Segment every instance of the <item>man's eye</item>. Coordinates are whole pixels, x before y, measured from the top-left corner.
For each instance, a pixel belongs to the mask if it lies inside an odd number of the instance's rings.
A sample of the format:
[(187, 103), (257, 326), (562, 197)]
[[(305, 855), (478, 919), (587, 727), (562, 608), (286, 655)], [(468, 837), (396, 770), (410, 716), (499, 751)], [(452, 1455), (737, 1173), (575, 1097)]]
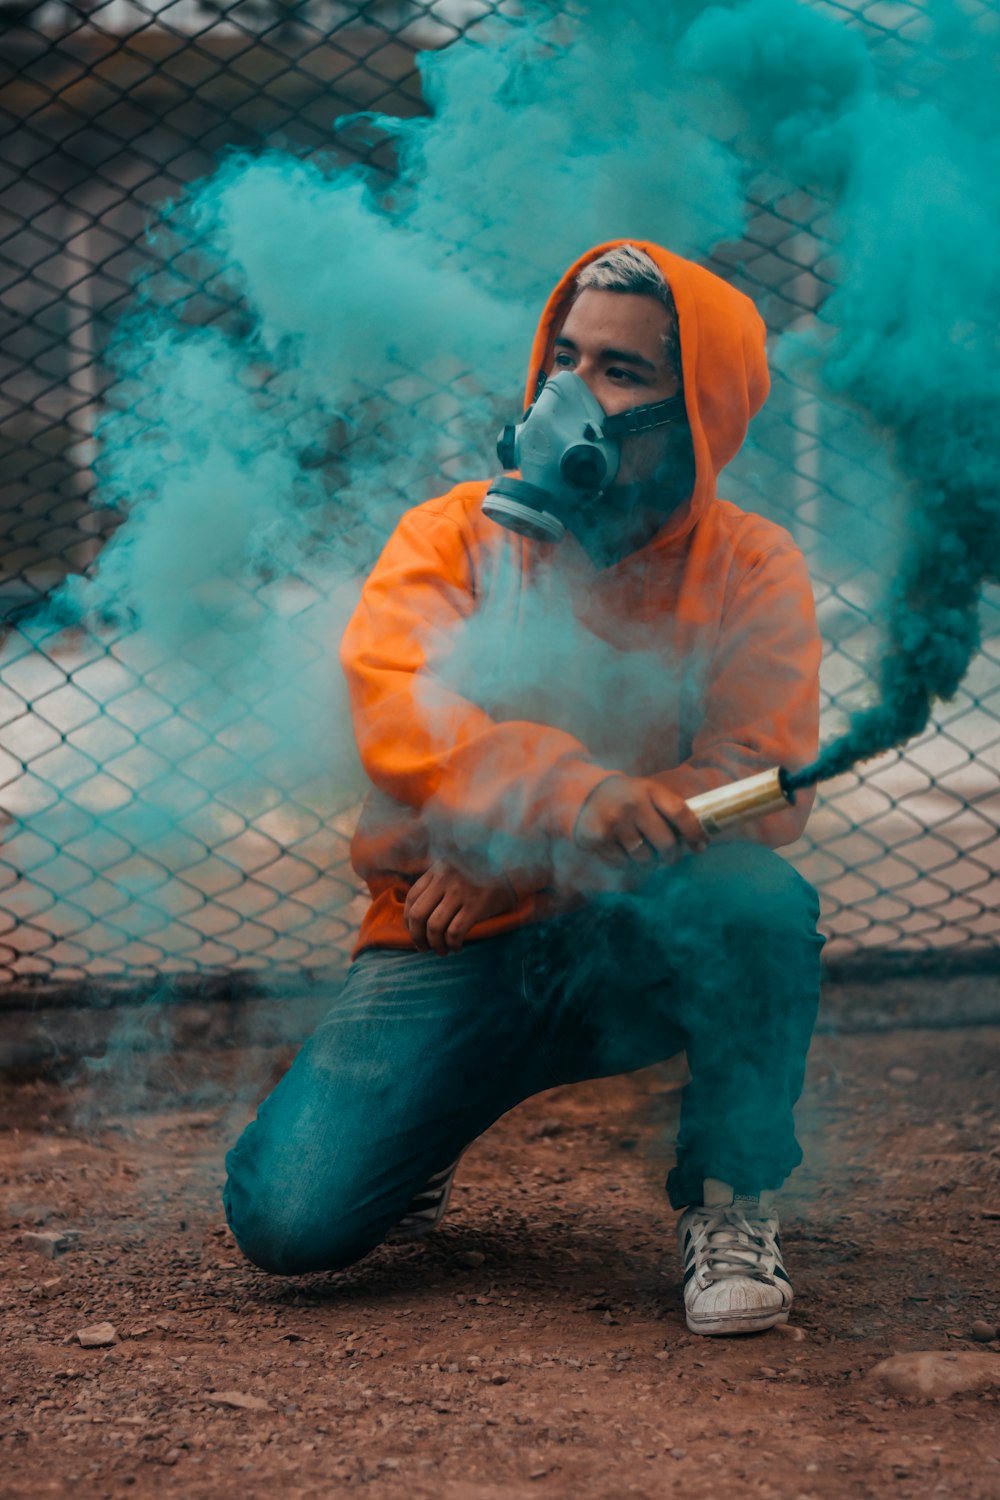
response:
[(631, 383), (641, 383), (633, 372), (614, 368), (610, 368), (607, 373), (610, 378), (623, 379)]
[(554, 363), (557, 365), (568, 365), (572, 363), (571, 356), (565, 353), (557, 353), (554, 358)]

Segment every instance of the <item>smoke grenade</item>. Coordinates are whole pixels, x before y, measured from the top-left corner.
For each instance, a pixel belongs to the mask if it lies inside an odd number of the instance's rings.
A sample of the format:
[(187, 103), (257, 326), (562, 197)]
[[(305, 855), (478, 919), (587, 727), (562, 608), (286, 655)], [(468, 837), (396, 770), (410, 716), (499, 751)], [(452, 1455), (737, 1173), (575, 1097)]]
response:
[(795, 794), (787, 771), (781, 767), (771, 769), (689, 798), (687, 804), (708, 836), (715, 836), (738, 824), (794, 804)]

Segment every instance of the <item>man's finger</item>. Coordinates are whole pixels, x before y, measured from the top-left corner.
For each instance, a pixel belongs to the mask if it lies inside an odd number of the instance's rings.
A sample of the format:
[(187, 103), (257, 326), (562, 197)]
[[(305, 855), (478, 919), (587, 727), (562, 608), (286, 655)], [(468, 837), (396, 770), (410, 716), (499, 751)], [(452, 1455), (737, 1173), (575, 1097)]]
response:
[(404, 907), (404, 915), (408, 921), (412, 920), (423, 925), (444, 895), (444, 889), (440, 882), (435, 880), (427, 883), (419, 894), (412, 895)]
[(433, 867), (426, 871), (412, 884), (407, 893), (404, 904), (404, 920), (408, 915), (414, 904), (427, 889), (429, 885), (436, 877), (436, 873)]
[(678, 839), (697, 852), (702, 852), (707, 846), (707, 837), (697, 817), (681, 798), (666, 798), (653, 792), (653, 803), (658, 813), (673, 829)]
[(404, 923), (419, 950), (428, 951), (431, 945), (427, 933), (427, 922), (445, 894), (444, 882), (441, 874), (432, 869), (422, 876), (411, 891), (404, 906)]
[(618, 843), (623, 852), (631, 862), (643, 867), (647, 867), (658, 862), (659, 851), (636, 824), (630, 829), (619, 834)]
[(425, 924), (421, 921), (416, 921), (412, 918), (405, 919), (405, 924), (412, 940), (419, 951), (424, 952), (429, 951), (429, 944), (427, 940)]
[(412, 912), (404, 915), (404, 922), (411, 937), (417, 948), (421, 951), (427, 951), (429, 947), (426, 934), (426, 919), (421, 917), (415, 917)]
[(469, 904), (463, 904), (447, 928), (445, 939), (449, 951), (456, 952), (461, 951), (466, 937), (478, 918), (477, 914)]
[(461, 899), (459, 895), (445, 893), (427, 920), (426, 927), (427, 942), (432, 950), (441, 956), (445, 956), (449, 952), (444, 938), (448, 928), (461, 906)]
[(674, 830), (665, 820), (657, 807), (650, 800), (637, 814), (635, 820), (636, 836), (640, 835), (651, 850), (653, 859), (667, 857), (675, 848), (677, 840)]

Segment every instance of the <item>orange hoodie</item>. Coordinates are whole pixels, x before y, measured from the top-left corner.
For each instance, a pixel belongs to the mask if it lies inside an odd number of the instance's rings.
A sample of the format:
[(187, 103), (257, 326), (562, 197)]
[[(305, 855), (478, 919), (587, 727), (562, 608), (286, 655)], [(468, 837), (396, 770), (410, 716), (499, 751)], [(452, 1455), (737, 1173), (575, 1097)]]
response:
[[(709, 272), (650, 243), (631, 240), (655, 259), (671, 288), (678, 316), (685, 400), (696, 462), (695, 491), (646, 545), (605, 569), (596, 569), (570, 533), (560, 544), (535, 542), (506, 531), (481, 513), (488, 481), (466, 483), (404, 514), (364, 587), (340, 648), (361, 760), (372, 785), (352, 845), (352, 862), (373, 895), (355, 951), (374, 946), (414, 949), (402, 917), (407, 889), (437, 856), (454, 858), (471, 870), (503, 868), (519, 897), (515, 910), (474, 927), (471, 939), (490, 937), (547, 914), (554, 886), (572, 865), (572, 837), (578, 813), (592, 789), (614, 772), (655, 777), (684, 797), (779, 764), (795, 770), (817, 754), (819, 642), (809, 577), (801, 553), (785, 529), (716, 497), (716, 476), (737, 452), (769, 389), (762, 321), (749, 299)], [(568, 269), (547, 302), (535, 337), (525, 389), (530, 403), (584, 266), (623, 240), (593, 248)], [(738, 834), (777, 847), (799, 837), (813, 799), (807, 793), (796, 804), (743, 827)]]

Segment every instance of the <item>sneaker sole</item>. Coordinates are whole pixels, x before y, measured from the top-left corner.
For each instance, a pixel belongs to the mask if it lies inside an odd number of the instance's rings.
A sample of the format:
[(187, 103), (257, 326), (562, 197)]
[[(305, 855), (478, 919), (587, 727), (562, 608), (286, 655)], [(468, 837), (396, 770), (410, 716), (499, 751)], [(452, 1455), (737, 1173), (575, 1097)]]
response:
[(702, 1336), (729, 1335), (765, 1331), (779, 1324), (788, 1323), (790, 1309), (775, 1311), (753, 1317), (697, 1320), (686, 1314), (686, 1323), (689, 1330)]
[(404, 1244), (423, 1240), (435, 1231), (445, 1216), (447, 1212), (458, 1164), (457, 1159), (450, 1169), (439, 1196), (428, 1209), (407, 1214), (389, 1230), (384, 1239), (384, 1244)]

